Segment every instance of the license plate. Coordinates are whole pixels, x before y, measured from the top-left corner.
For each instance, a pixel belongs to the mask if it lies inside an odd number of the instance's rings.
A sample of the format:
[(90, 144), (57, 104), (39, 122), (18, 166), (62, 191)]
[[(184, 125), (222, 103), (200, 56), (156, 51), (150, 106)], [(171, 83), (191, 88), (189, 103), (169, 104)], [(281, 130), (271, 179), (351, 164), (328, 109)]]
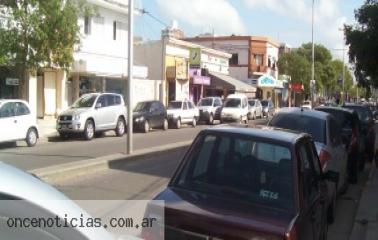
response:
[(60, 128), (63, 129), (67, 129), (67, 125), (62, 124)]

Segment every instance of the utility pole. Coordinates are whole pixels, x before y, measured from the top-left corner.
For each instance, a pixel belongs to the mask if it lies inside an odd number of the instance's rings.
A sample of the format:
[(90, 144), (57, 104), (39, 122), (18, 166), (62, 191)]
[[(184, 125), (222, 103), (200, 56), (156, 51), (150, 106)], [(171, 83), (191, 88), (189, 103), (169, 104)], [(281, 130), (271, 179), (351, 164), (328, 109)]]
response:
[[(314, 1), (316, 0), (312, 0), (312, 69), (311, 80), (316, 80), (314, 79), (315, 71), (315, 58), (314, 37)], [(312, 106), (314, 103), (314, 86), (312, 86), (311, 89), (311, 98)]]
[(133, 39), (134, 33), (133, 24), (134, 16), (134, 0), (129, 0), (128, 3), (128, 34), (128, 77), (126, 86), (127, 104), (128, 104), (127, 109), (127, 154), (131, 154), (133, 151), (133, 109), (132, 111), (133, 105), (132, 101), (133, 97), (132, 93), (133, 87), (133, 47), (134, 43)]

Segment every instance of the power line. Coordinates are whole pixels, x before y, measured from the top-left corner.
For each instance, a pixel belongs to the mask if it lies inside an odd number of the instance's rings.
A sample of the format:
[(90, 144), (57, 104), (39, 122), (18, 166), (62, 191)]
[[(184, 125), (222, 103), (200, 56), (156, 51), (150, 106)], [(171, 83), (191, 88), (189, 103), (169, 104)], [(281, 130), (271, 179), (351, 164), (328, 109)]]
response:
[(156, 21), (162, 25), (166, 27), (169, 27), (169, 25), (164, 22), (164, 21), (153, 15), (148, 11), (145, 9), (140, 9), (141, 14), (145, 14), (149, 16)]

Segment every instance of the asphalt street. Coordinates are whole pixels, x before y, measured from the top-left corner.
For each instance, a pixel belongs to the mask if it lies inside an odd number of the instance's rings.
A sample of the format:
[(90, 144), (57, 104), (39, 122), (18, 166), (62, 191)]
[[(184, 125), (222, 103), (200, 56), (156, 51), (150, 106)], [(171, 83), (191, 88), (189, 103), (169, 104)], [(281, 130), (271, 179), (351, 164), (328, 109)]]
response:
[[(32, 148), (28, 148), (24, 142), (18, 142), (16, 147), (14, 144), (4, 144), (0, 145), (0, 161), (10, 164), (24, 170), (31, 170), (45, 167), (60, 164), (104, 156), (117, 153), (126, 153), (126, 136), (120, 138), (111, 133), (109, 136), (98, 138), (91, 141), (87, 141), (77, 138), (64, 141), (58, 138), (53, 138), (46, 142), (42, 142)], [(167, 131), (158, 130), (154, 130), (147, 134), (141, 133), (135, 133), (134, 138), (134, 149), (137, 150), (169, 144), (193, 140), (201, 130), (212, 126), (202, 125), (198, 125), (195, 129), (190, 126), (184, 126), (180, 129), (171, 129)], [(255, 124), (266, 124), (267, 120), (262, 119), (251, 122)]]

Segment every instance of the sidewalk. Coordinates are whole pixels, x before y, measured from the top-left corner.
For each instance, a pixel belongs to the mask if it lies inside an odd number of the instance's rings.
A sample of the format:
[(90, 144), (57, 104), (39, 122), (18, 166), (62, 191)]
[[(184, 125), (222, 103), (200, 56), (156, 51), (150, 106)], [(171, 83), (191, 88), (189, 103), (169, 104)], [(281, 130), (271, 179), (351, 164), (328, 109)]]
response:
[(369, 178), (369, 179), (364, 188), (361, 197), (355, 218), (354, 224), (351, 235), (349, 240), (374, 240), (378, 239), (378, 174), (376, 168), (373, 163)]
[(56, 125), (56, 119), (52, 118), (48, 119), (37, 119), (37, 122), (39, 130), (39, 134), (40, 138), (42, 141), (47, 140), (47, 138), (57, 136)]

